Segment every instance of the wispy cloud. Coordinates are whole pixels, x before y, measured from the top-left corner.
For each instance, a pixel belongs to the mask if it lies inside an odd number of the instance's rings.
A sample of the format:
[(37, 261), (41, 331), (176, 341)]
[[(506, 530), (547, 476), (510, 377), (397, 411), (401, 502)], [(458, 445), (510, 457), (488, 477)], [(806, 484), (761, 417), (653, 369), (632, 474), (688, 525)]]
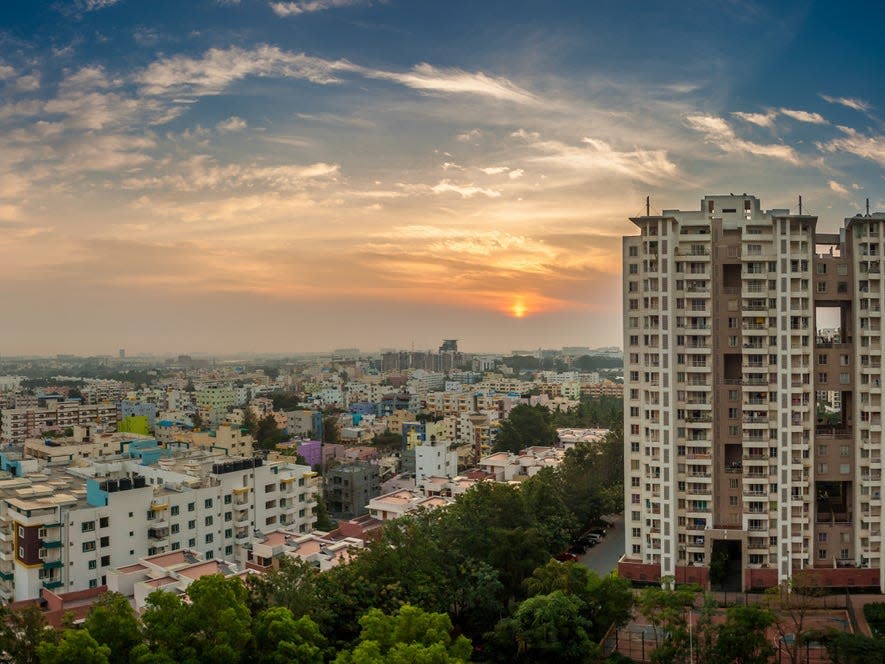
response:
[(511, 136), (527, 141), (530, 148), (543, 154), (530, 158), (534, 161), (569, 169), (590, 173), (597, 172), (609, 172), (645, 182), (657, 182), (676, 176), (678, 169), (676, 164), (670, 160), (666, 150), (633, 149), (625, 151), (616, 149), (607, 142), (597, 138), (587, 137), (582, 138), (579, 146), (571, 145), (556, 140), (541, 140), (536, 133), (519, 130)]
[(454, 193), (459, 195), (463, 198), (471, 198), (479, 195), (491, 198), (496, 198), (501, 196), (501, 192), (493, 189), (485, 188), (473, 185), (472, 183), (467, 185), (461, 185), (455, 184), (448, 180), (443, 180), (430, 189), (435, 194), (439, 194)]
[(456, 140), (460, 142), (470, 142), (479, 139), (482, 135), (482, 130), (474, 128), (461, 133), (456, 136)]
[(880, 166), (885, 166), (885, 136), (879, 135), (864, 135), (852, 128), (839, 125), (839, 129), (845, 136), (816, 144), (822, 151), (831, 153), (844, 152), (866, 159), (877, 162)]
[(773, 111), (769, 111), (765, 113), (737, 112), (732, 112), (731, 115), (749, 123), (762, 127), (769, 128), (774, 126), (774, 121), (777, 114)]
[(117, 4), (120, 0), (83, 0), (79, 5), (86, 11), (94, 11), (103, 9)]
[(181, 55), (160, 60), (151, 64), (137, 76), (137, 80), (145, 94), (156, 95), (174, 94), (209, 95), (219, 94), (231, 84), (249, 76), (273, 76), (299, 78), (319, 84), (337, 83), (335, 72), (354, 68), (344, 61), (331, 61), (296, 53), (286, 52), (274, 46), (263, 45), (251, 50), (234, 47), (227, 49), (210, 49), (201, 57), (197, 58)]
[(836, 181), (834, 180), (829, 180), (828, 183), (829, 189), (840, 196), (848, 197), (852, 196), (848, 189)]
[(410, 72), (400, 73), (362, 69), (361, 71), (366, 77), (394, 81), (411, 88), (427, 92), (454, 93), (465, 93), (479, 95), (524, 104), (534, 104), (539, 101), (534, 95), (505, 78), (490, 76), (482, 72), (470, 72), (455, 68), (438, 68), (426, 63), (414, 66)]
[(165, 165), (163, 171), (170, 171), (156, 176), (136, 176), (123, 179), (122, 186), (127, 189), (156, 189), (192, 192), (203, 190), (219, 191), (240, 188), (252, 188), (258, 185), (266, 189), (277, 191), (300, 189), (310, 180), (334, 178), (339, 172), (339, 165), (319, 162), (306, 165), (288, 165), (266, 166), (250, 163), (219, 165), (206, 155), (198, 155), (187, 160), (176, 166)]
[(798, 165), (800, 161), (798, 156), (791, 146), (780, 144), (761, 144), (739, 138), (731, 126), (722, 118), (709, 115), (688, 115), (686, 120), (690, 128), (702, 134), (708, 142), (715, 145), (725, 152), (774, 158)]
[(333, 61), (304, 54), (284, 51), (275, 46), (263, 45), (250, 50), (235, 47), (227, 49), (210, 49), (202, 57), (174, 56), (153, 63), (135, 77), (144, 93), (150, 95), (217, 95), (233, 83), (250, 76), (272, 76), (303, 79), (318, 84), (340, 83), (342, 75), (349, 74), (377, 80), (391, 81), (415, 90), (428, 93), (472, 94), (522, 104), (535, 104), (538, 100), (533, 94), (505, 78), (454, 68), (438, 68), (426, 63), (418, 64), (407, 72), (395, 72), (368, 68), (342, 60)]
[(806, 123), (815, 124), (828, 124), (827, 120), (821, 115), (815, 112), (810, 112), (799, 110), (785, 108), (781, 108), (780, 113), (795, 120)]
[(821, 94), (820, 97), (829, 103), (841, 105), (860, 112), (867, 112), (872, 108), (871, 104), (863, 100), (857, 98), (839, 97), (830, 96), (825, 94)]
[(231, 116), (231, 117), (216, 124), (216, 129), (223, 132), (234, 132), (244, 130), (247, 126), (246, 121), (237, 116)]
[(270, 6), (274, 13), (281, 17), (297, 16), (303, 14), (356, 5), (365, 4), (364, 0), (296, 0), (298, 1), (278, 2), (271, 2)]

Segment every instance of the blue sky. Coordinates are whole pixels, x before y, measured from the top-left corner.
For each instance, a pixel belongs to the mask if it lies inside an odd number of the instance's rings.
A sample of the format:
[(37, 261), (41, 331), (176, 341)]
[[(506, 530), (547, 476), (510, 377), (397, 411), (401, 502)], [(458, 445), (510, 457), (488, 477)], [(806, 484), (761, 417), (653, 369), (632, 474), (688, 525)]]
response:
[(755, 192), (766, 207), (794, 207), (799, 194), (824, 229), (833, 229), (870, 199), (873, 209), (883, 210), (883, 55), (875, 46), (885, 10), (878, 4), (790, 2), (365, 2), (354, 0), (137, 2), (133, 0), (6, 1), (0, 14), (0, 248), (1, 306), (14, 323), (0, 330), (0, 353), (76, 352), (294, 351), (349, 346), (436, 346), (441, 338), (460, 338), (462, 347), (474, 351), (620, 343), (620, 239), (650, 194), (653, 208), (695, 209), (704, 193)]

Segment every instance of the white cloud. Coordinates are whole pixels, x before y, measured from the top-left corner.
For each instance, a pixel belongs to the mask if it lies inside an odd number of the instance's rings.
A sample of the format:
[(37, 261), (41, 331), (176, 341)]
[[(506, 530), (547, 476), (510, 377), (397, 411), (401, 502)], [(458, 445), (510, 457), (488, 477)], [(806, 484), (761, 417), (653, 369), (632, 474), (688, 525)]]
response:
[(518, 179), (524, 176), (524, 169), (514, 169), (507, 175), (511, 179)]
[(871, 108), (871, 104), (863, 100), (855, 98), (837, 97), (821, 94), (821, 98), (830, 103), (837, 104), (862, 112), (868, 112)]
[(301, 14), (322, 11), (330, 9), (362, 4), (361, 0), (297, 0), (286, 2), (271, 2), (270, 6), (274, 13), (281, 17), (297, 16)]
[(319, 84), (340, 83), (339, 74), (357, 75), (372, 79), (391, 81), (413, 89), (425, 92), (472, 94), (523, 104), (533, 104), (538, 101), (533, 95), (505, 78), (453, 68), (440, 69), (426, 63), (417, 65), (407, 72), (393, 72), (362, 67), (343, 60), (333, 61), (307, 55), (284, 51), (275, 46), (263, 45), (251, 50), (234, 47), (227, 49), (209, 49), (200, 59), (179, 55), (152, 63), (136, 77), (144, 93), (151, 95), (214, 95), (220, 93), (233, 83), (250, 76), (273, 76), (304, 79)]
[(828, 185), (831, 191), (835, 192), (837, 194), (845, 196), (850, 196), (850, 193), (847, 188), (846, 188), (835, 180), (829, 180)]
[(137, 79), (145, 93), (153, 95), (174, 94), (211, 95), (218, 94), (234, 82), (249, 76), (275, 76), (305, 79), (318, 84), (334, 83), (339, 80), (333, 75), (337, 71), (354, 69), (351, 64), (341, 61), (330, 61), (301, 54), (290, 53), (273, 46), (264, 45), (251, 50), (234, 47), (227, 49), (209, 49), (200, 59), (180, 55), (154, 62), (138, 75)]
[(456, 163), (452, 162), (445, 162), (441, 165), (444, 171), (453, 170), (464, 170), (463, 167)]
[(479, 168), (484, 173), (490, 175), (495, 175), (505, 173), (509, 171), (509, 167), (503, 166), (493, 167)]
[(103, 9), (115, 5), (120, 0), (86, 0), (80, 4), (87, 11), (93, 11)]
[[(224, 190), (243, 187), (251, 189), (260, 186), (274, 191), (298, 189), (311, 180), (335, 178), (339, 171), (339, 165), (320, 162), (304, 165), (261, 166), (256, 164), (231, 164), (220, 166), (205, 155), (199, 155), (186, 160), (161, 176), (134, 176), (123, 181), (123, 187), (129, 189), (169, 189), (187, 192), (206, 190)], [(167, 166), (164, 171), (170, 170)]]
[(361, 73), (370, 78), (394, 81), (413, 89), (432, 92), (474, 94), (522, 104), (534, 104), (539, 101), (535, 96), (505, 78), (489, 76), (482, 72), (470, 72), (455, 68), (437, 68), (425, 62), (414, 67), (407, 73), (390, 72), (361, 69)]
[(40, 75), (32, 74), (30, 75), (22, 76), (17, 79), (15, 83), (16, 88), (23, 91), (33, 91), (40, 88)]
[(239, 131), (247, 127), (246, 121), (237, 116), (231, 116), (231, 117), (216, 124), (216, 129), (223, 132), (232, 132)]
[(822, 151), (831, 153), (844, 152), (866, 159), (877, 162), (880, 166), (885, 166), (885, 136), (879, 135), (866, 136), (861, 134), (854, 129), (843, 126), (838, 126), (845, 136), (825, 142), (820, 142), (816, 144)]
[(605, 141), (590, 137), (581, 138), (581, 146), (575, 146), (552, 140), (539, 140), (537, 133), (520, 130), (511, 135), (527, 140), (531, 148), (544, 154), (533, 158), (536, 161), (574, 170), (591, 172), (597, 171), (614, 173), (647, 182), (654, 182), (673, 177), (677, 174), (677, 166), (669, 160), (666, 150), (652, 150), (636, 149), (629, 151), (619, 151)]
[(470, 142), (479, 138), (483, 135), (480, 129), (471, 129), (456, 136), (456, 140), (460, 142)]
[(746, 122), (762, 127), (771, 128), (774, 124), (774, 120), (777, 112), (769, 111), (765, 113), (733, 112), (730, 114)]
[(731, 126), (723, 119), (717, 116), (701, 115), (689, 115), (686, 119), (692, 129), (704, 135), (707, 141), (719, 147), (724, 152), (776, 158), (796, 165), (800, 163), (798, 156), (792, 148), (786, 145), (778, 144), (760, 144), (738, 138)]
[(13, 67), (0, 63), (0, 81), (5, 80), (12, 78), (15, 74), (15, 70)]
[(443, 180), (430, 189), (434, 194), (457, 193), (463, 198), (470, 198), (479, 195), (485, 196), (491, 198), (501, 197), (501, 193), (495, 190), (476, 186), (471, 184), (465, 186), (453, 184), (448, 180)]
[(818, 113), (784, 108), (780, 108), (780, 113), (795, 120), (806, 123), (817, 124), (827, 124), (827, 120)]

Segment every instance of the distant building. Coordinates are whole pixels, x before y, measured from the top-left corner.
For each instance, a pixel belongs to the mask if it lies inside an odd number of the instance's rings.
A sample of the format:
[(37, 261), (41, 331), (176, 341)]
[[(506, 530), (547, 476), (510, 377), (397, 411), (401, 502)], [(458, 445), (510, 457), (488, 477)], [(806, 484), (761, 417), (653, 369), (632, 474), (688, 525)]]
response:
[(370, 463), (352, 463), (328, 469), (324, 478), (325, 482), (325, 492), (327, 509), (334, 518), (350, 518), (362, 515), (367, 513), (367, 505), (371, 499), (379, 495), (381, 491), (380, 474), (378, 466)]

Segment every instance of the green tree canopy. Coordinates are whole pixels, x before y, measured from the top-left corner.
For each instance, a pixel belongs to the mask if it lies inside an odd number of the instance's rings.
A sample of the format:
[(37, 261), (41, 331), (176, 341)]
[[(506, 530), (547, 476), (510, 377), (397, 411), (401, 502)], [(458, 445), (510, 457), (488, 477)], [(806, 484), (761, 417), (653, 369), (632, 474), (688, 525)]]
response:
[(130, 652), (142, 641), (141, 630), (138, 620), (127, 598), (117, 593), (107, 593), (102, 595), (93, 607), (84, 622), (84, 626), (98, 643), (107, 646), (109, 650), (108, 661), (112, 664), (122, 664), (129, 662)]
[(502, 451), (517, 452), (528, 447), (538, 445), (544, 446), (552, 444), (556, 439), (556, 432), (552, 422), (552, 415), (546, 407), (520, 404), (512, 409), (507, 419), (502, 422), (495, 440), (494, 451)]
[(74, 662), (78, 664), (109, 664), (109, 657), (111, 650), (108, 646), (99, 644), (86, 629), (67, 629), (62, 634), (58, 642), (44, 641), (37, 648), (40, 664), (70, 664)]
[(377, 609), (370, 609), (359, 621), (362, 628), (357, 646), (351, 650), (342, 651), (335, 660), (335, 664), (406, 664), (415, 663), (438, 664), (458, 664), (469, 660), (472, 650), (471, 642), (464, 635), (452, 637), (453, 628), (449, 615), (442, 613), (430, 613), (410, 605), (403, 605), (394, 615), (387, 615)]
[(323, 650), (327, 642), (320, 632), (318, 626), (306, 614), (296, 620), (288, 608), (277, 606), (262, 611), (255, 619), (253, 633), (253, 653), (259, 664), (287, 664), (291, 662), (302, 664), (322, 664), (324, 660)]

